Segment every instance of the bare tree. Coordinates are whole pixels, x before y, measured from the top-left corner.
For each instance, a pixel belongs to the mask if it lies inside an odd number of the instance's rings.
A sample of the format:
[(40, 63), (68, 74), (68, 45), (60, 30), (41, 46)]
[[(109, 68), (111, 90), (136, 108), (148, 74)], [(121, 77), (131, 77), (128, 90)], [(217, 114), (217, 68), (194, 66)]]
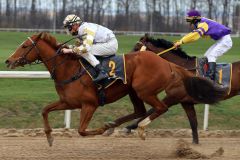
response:
[(223, 6), (222, 21), (223, 24), (227, 26), (229, 25), (229, 18), (228, 18), (230, 11), (230, 6), (231, 0), (223, 0), (222, 2)]
[(83, 15), (84, 13), (83, 17), (84, 15), (84, 20), (87, 21), (89, 21), (89, 17), (90, 7), (90, 3), (89, 5), (90, 1), (88, 0), (84, 0), (84, 4), (83, 2), (84, 8), (83, 7), (84, 10)]
[[(131, 5), (131, 3), (135, 1), (136, 0), (118, 0), (118, 4), (119, 2), (120, 4), (124, 9), (125, 11), (125, 25), (128, 26), (129, 24), (129, 17), (130, 13), (129, 15), (129, 9)], [(128, 28), (125, 29), (128, 30)]]
[[(0, 16), (1, 16), (2, 12), (2, 1), (0, 0)], [(0, 17), (0, 18), (1, 18), (1, 17)]]
[(170, 27), (170, 0), (166, 0), (166, 7), (167, 11), (166, 9), (167, 13), (166, 11), (167, 15), (167, 27)]
[[(66, 15), (72, 13), (81, 16), (84, 20), (105, 25), (115, 30), (120, 30), (151, 31), (156, 32), (171, 31), (184, 32), (189, 31), (184, 18), (186, 13), (186, 9), (202, 9), (204, 16), (218, 20), (222, 20), (223, 24), (233, 26), (233, 32), (239, 30), (239, 6), (233, 5), (234, 0), (165, 0), (145, 0), (141, 1), (137, 0), (54, 0), (58, 3), (55, 12), (57, 16), (56, 19), (56, 27), (61, 28), (63, 19)], [(41, 0), (0, 0), (0, 27), (7, 27), (52, 28), (53, 15), (52, 17), (52, 8), (47, 7), (53, 2), (47, 1), (45, 2)]]
[(36, 25), (36, 0), (32, 0), (30, 14), (31, 16), (30, 20), (32, 24)]
[(208, 18), (212, 19), (212, 14), (213, 4), (213, 0), (207, 0), (208, 6)]
[(180, 17), (179, 12), (179, 6), (178, 2), (180, 1), (175, 1), (175, 9), (176, 17), (173, 24), (173, 27), (175, 31), (178, 31), (179, 21), (179, 15)]
[(6, 3), (6, 14), (4, 14), (8, 17), (10, 17), (11, 13), (10, 6), (10, 1), (7, 0)]
[[(197, 1), (198, 0), (191, 0), (191, 9), (196, 9)], [(176, 0), (175, 3), (177, 2)]]
[(2, 19), (2, 1), (0, 0), (0, 25), (1, 27)]
[(66, 4), (67, 0), (62, 0), (62, 5), (60, 13), (61, 12), (60, 14), (61, 20), (62, 22), (64, 18), (65, 18), (66, 14)]
[(97, 1), (98, 0), (92, 0), (91, 8), (90, 12), (91, 10), (90, 15), (90, 20), (93, 21), (94, 19), (94, 15), (95, 5)]
[(240, 27), (240, 5), (236, 5), (234, 9), (233, 16), (233, 21), (232, 19), (233, 23), (233, 30), (237, 31), (238, 35), (240, 32), (239, 33)]
[(14, 0), (14, 11), (13, 22), (13, 26), (16, 27), (17, 21), (17, 0)]
[(141, 30), (142, 26), (144, 28), (143, 24), (141, 24), (140, 19), (141, 12), (140, 11), (140, 1), (133, 1), (131, 4), (130, 14), (129, 21), (130, 22), (129, 25), (129, 29), (132, 30)]
[(96, 15), (96, 21), (98, 24), (102, 24), (104, 15), (105, 14), (104, 9), (104, 0), (98, 0), (96, 4), (96, 12), (97, 10)]

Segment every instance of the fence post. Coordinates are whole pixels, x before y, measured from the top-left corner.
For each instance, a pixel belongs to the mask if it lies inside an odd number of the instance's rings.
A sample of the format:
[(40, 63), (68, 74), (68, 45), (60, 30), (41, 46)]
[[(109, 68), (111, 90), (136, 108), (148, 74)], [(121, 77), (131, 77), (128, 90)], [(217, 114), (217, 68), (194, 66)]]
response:
[(65, 116), (64, 120), (65, 128), (70, 128), (71, 120), (71, 110), (66, 110), (65, 112)]
[(208, 124), (209, 110), (209, 104), (205, 104), (204, 115), (203, 129), (205, 131), (209, 130), (208, 129)]

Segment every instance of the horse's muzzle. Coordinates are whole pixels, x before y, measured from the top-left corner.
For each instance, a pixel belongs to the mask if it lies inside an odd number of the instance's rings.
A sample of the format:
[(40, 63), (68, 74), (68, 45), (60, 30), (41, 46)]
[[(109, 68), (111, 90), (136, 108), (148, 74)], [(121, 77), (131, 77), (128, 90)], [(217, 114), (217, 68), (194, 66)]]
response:
[(15, 61), (10, 61), (9, 59), (5, 61), (5, 63), (7, 66), (7, 68), (13, 69), (17, 66), (15, 66)]
[(5, 64), (9, 64), (10, 62), (11, 61), (7, 60), (6, 59)]

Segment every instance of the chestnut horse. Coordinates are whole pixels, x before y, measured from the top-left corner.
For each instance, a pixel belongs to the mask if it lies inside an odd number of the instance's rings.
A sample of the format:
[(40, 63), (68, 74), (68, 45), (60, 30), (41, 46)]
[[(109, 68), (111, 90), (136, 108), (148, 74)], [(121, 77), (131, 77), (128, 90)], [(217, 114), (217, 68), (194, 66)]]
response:
[[(161, 57), (165, 59), (170, 62), (174, 63), (187, 69), (192, 71), (195, 75), (196, 69), (195, 71), (196, 65), (196, 57), (187, 55), (181, 48), (178, 48), (159, 55)], [(135, 45), (133, 50), (136, 51), (141, 50), (141, 48), (145, 48), (147, 50), (152, 51), (158, 54), (172, 47), (173, 47), (173, 43), (169, 41), (162, 39), (155, 39), (151, 37), (149, 37), (146, 33), (146, 35), (140, 38), (139, 42)], [(180, 103), (186, 112), (189, 120), (192, 131), (193, 139), (193, 143), (197, 143), (199, 142), (198, 137), (198, 124), (196, 114), (194, 107), (195, 102), (191, 102), (185, 103)], [(232, 97), (236, 95), (239, 95), (240, 89), (240, 83), (239, 85), (240, 77), (239, 73), (240, 71), (240, 61), (232, 63), (232, 78), (230, 92), (228, 95), (224, 96), (222, 100), (224, 100)], [(126, 127), (128, 132), (132, 131), (131, 130), (131, 129), (135, 129), (138, 122), (135, 123)], [(151, 110), (148, 112), (150, 113), (153, 111)]]
[[(106, 103), (110, 103), (115, 101), (128, 94), (130, 97), (134, 106), (134, 113), (120, 118), (115, 121), (116, 126), (144, 115), (146, 111), (143, 102), (145, 102), (155, 108), (155, 110), (151, 115), (139, 123), (140, 132), (140, 136), (143, 136), (145, 127), (153, 120), (168, 110), (168, 106), (181, 102), (191, 102), (216, 103), (220, 98), (226, 94), (226, 90), (215, 86), (208, 80), (202, 78), (196, 77), (190, 72), (180, 67), (161, 58), (155, 54), (149, 51), (126, 54), (125, 57), (125, 61), (127, 84), (124, 84), (122, 81), (118, 80), (104, 91), (106, 96)], [(54, 80), (56, 90), (59, 96), (59, 100), (47, 106), (43, 109), (42, 114), (44, 121), (44, 130), (46, 134), (49, 145), (52, 146), (53, 138), (51, 134), (52, 130), (48, 121), (48, 113), (52, 111), (81, 108), (80, 119), (80, 123), (78, 133), (83, 136), (101, 134), (109, 127), (105, 126), (98, 129), (88, 131), (86, 130), (91, 119), (99, 104), (99, 99), (97, 95), (97, 88), (94, 84), (91, 78), (81, 65), (76, 57), (71, 56), (71, 55), (57, 54), (58, 47), (57, 46), (56, 39), (47, 33), (41, 33), (27, 38), (5, 62), (9, 68), (13, 68), (40, 61), (45, 65)], [(164, 90), (167, 93), (166, 97), (162, 100), (157, 99), (157, 94)], [(211, 90), (215, 90), (214, 94), (209, 94)]]

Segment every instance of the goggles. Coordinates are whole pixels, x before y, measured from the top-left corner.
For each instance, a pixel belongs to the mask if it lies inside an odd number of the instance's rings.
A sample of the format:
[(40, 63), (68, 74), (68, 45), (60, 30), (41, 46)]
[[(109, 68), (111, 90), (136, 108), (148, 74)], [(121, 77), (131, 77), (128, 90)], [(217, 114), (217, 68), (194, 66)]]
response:
[(194, 22), (202, 20), (200, 19), (202, 18), (198, 16), (194, 16), (192, 17), (186, 17), (186, 22), (194, 23)]
[(69, 29), (67, 30), (70, 31), (72, 30), (72, 25), (67, 25), (65, 28)]

